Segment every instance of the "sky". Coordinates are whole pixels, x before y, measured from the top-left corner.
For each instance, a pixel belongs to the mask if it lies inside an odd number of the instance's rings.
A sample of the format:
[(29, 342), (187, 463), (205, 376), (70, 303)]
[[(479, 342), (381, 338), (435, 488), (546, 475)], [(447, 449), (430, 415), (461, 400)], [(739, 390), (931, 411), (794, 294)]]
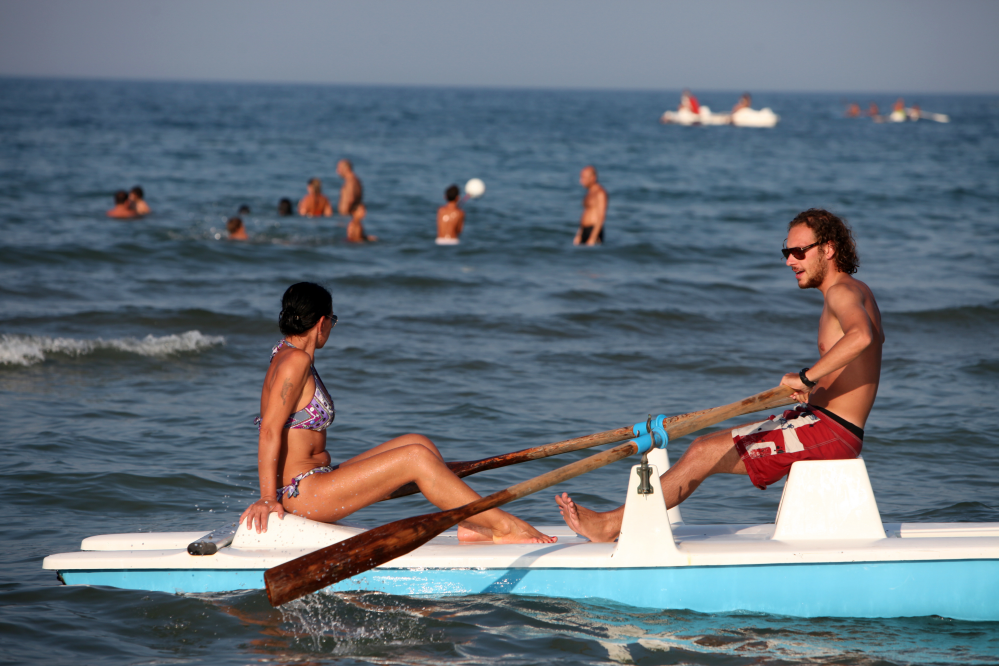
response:
[(686, 0), (681, 2), (636, 0), (355, 0), (0, 0), (0, 76), (347, 84), (674, 90), (684, 87), (700, 90), (960, 93), (999, 93), (999, 2), (992, 0), (807, 0)]

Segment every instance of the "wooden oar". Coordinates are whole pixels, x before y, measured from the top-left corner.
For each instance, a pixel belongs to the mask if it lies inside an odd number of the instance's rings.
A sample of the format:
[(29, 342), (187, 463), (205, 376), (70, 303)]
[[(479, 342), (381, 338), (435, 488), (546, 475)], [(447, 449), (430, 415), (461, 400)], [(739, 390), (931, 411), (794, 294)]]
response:
[[(268, 598), (275, 607), (363, 572), (415, 550), (442, 532), (479, 513), (492, 509), (637, 453), (638, 448), (634, 442), (627, 442), (479, 499), (457, 508), (403, 519), (370, 530), (267, 570), (264, 575)], [(787, 387), (778, 387), (735, 403), (699, 412), (663, 425), (672, 440), (733, 417), (791, 403), (789, 399), (792, 390)]]
[[(634, 437), (632, 426), (626, 426), (615, 429), (474, 461), (456, 461), (447, 463), (448, 467), (460, 478), (480, 472), (556, 455), (564, 453), (627, 440)], [(786, 405), (792, 402), (781, 395), (775, 396), (776, 389), (771, 389), (736, 403), (746, 410), (735, 415), (751, 413)], [(407, 483), (383, 499), (392, 499), (419, 493), (419, 489), (415, 483)], [(715, 410), (710, 409), (670, 417), (664, 421), (664, 425), (693, 418)]]

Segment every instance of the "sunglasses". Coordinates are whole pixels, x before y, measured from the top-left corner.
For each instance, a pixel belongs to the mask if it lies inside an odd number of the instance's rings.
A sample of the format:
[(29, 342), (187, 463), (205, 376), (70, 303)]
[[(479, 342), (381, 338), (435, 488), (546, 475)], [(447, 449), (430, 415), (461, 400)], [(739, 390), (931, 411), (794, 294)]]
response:
[(793, 255), (796, 260), (803, 260), (808, 250), (823, 243), (817, 242), (806, 246), (790, 248), (783, 248), (781, 251), (785, 259)]
[(336, 326), (338, 319), (336, 315), (331, 313), (331, 314), (327, 316), (327, 318), (331, 323), (331, 328)]

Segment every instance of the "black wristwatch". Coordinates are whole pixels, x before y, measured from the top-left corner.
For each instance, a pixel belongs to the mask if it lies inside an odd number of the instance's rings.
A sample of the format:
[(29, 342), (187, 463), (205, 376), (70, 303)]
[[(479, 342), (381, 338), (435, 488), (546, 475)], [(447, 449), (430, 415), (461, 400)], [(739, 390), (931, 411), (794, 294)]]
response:
[(809, 368), (805, 367), (799, 373), (799, 378), (804, 385), (809, 389), (813, 388), (817, 385), (817, 381), (812, 381), (807, 378), (806, 372)]

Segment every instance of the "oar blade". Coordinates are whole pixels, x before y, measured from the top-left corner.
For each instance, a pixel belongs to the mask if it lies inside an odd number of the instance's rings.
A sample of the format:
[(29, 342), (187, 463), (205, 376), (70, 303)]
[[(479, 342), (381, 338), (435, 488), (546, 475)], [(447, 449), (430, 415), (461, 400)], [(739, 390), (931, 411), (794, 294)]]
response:
[(264, 577), (268, 598), (275, 607), (329, 586), (409, 553), (460, 521), (462, 517), (452, 510), (407, 518), (375, 528), (272, 568), (265, 571)]

